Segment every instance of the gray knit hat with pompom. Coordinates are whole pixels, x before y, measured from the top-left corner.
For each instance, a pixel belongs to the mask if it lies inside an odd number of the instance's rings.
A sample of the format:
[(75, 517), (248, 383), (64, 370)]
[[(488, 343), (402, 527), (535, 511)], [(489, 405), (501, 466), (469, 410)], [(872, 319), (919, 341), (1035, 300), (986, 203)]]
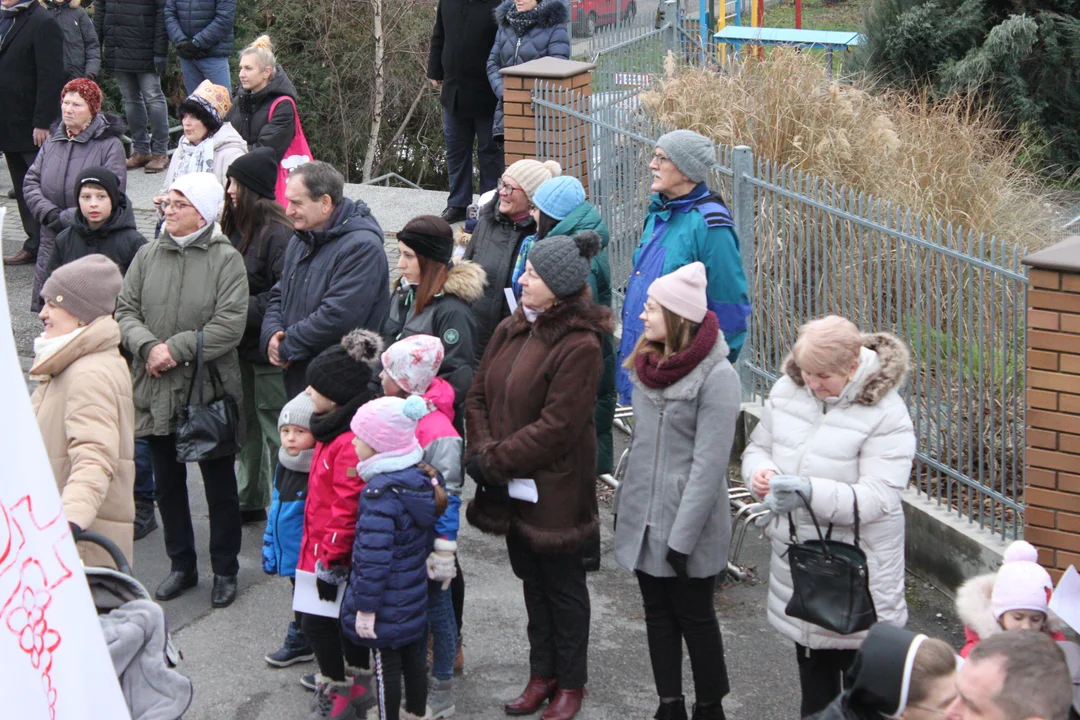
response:
[(563, 235), (547, 237), (537, 242), (530, 251), (527, 257), (533, 268), (550, 290), (561, 300), (578, 292), (586, 285), (591, 269), (591, 259), (600, 253), (602, 246), (601, 238), (595, 231), (584, 231), (572, 237)]

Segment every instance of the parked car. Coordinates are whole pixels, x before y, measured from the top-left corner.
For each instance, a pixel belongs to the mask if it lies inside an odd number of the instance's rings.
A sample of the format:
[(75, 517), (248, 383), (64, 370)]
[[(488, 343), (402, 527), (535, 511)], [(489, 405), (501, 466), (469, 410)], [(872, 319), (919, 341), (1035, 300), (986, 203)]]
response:
[(591, 36), (598, 27), (632, 20), (637, 10), (635, 0), (571, 0), (571, 16), (575, 31), (580, 32), (587, 36)]

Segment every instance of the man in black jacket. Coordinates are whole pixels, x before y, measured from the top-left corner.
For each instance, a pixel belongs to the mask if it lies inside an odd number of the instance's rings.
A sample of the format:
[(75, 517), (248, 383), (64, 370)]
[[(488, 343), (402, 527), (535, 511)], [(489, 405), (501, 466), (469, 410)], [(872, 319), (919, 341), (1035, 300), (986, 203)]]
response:
[(161, 86), (161, 76), (167, 71), (168, 39), (165, 28), (165, 0), (95, 0), (94, 21), (102, 49), (103, 69), (113, 73), (124, 101), (126, 119), (133, 141), (133, 151), (127, 162), (128, 170), (143, 168), (145, 173), (159, 173), (168, 169), (168, 107)]
[(0, 150), (4, 154), (13, 186), (23, 226), (27, 236), (22, 249), (12, 256), (3, 258), (6, 265), (35, 263), (39, 239), (39, 225), (26, 205), (23, 195), (23, 182), (27, 171), (36, 157), (38, 149), (48, 138), (50, 129), (60, 116), (60, 94), (65, 81), (63, 62), (63, 34), (55, 19), (35, 0), (0, 0), (0, 96), (4, 103), (4, 110), (0, 114)]
[(449, 223), (464, 221), (467, 207), (472, 203), (473, 147), (475, 139), (480, 171), (479, 193), (494, 189), (503, 168), (503, 152), (492, 136), (493, 119), (497, 100), (486, 76), (486, 62), (494, 42), (497, 29), (493, 14), (499, 0), (439, 0), (428, 60), (428, 77), (433, 86), (441, 89), (440, 101), (443, 107), (444, 136), (450, 188), (447, 206), (441, 216)]
[(289, 242), (280, 279), (272, 289), (263, 322), (260, 343), (272, 364), (286, 369), (284, 381), (288, 397), (294, 397), (307, 387), (306, 370), (311, 360), (323, 350), (339, 343), (344, 335), (356, 328), (364, 328), (378, 333), (389, 308), (389, 267), (383, 246), (383, 232), (365, 203), (343, 197), (344, 177), (326, 162), (313, 161), (299, 166), (289, 176), (286, 193), (287, 213), (297, 231)]

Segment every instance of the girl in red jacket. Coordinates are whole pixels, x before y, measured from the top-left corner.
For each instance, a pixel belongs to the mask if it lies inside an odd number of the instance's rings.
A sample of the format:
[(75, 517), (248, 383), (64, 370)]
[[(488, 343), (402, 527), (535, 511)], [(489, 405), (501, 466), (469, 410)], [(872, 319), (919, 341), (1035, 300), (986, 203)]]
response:
[[(375, 362), (382, 348), (380, 336), (365, 330), (354, 330), (345, 336), (340, 344), (326, 349), (311, 362), (306, 372), (307, 388), (314, 410), (310, 428), (317, 442), (312, 457), (304, 519), (304, 527), (297, 569), (316, 574), (319, 597), (332, 601), (348, 578), (360, 494), (366, 482), (357, 472), (358, 459), (353, 445), (354, 435), (348, 426), (359, 407), (375, 397), (371, 388)], [(367, 651), (343, 637), (337, 618), (303, 614), (301, 626), (313, 649), (320, 671), (315, 677), (316, 692), (315, 713), (310, 717), (334, 719), (363, 713), (374, 704)]]

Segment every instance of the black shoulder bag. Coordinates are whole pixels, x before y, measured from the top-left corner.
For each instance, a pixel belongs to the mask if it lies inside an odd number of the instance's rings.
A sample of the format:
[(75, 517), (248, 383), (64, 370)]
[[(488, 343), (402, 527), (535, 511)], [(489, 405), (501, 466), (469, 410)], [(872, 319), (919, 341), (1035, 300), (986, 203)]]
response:
[(819, 539), (799, 543), (790, 512), (788, 516), (790, 539), (787, 552), (794, 592), (784, 612), (789, 616), (843, 635), (852, 634), (867, 629), (876, 622), (876, 614), (869, 588), (869, 575), (866, 556), (859, 546), (860, 524), (857, 495), (854, 507), (854, 545), (831, 539), (832, 525), (825, 536), (807, 499), (802, 492), (798, 492), (814, 524)]
[[(180, 408), (176, 429), (175, 447), (178, 462), (187, 463), (220, 458), (237, 453), (241, 447), (240, 428), (240, 412), (236, 400), (225, 393), (224, 386), (216, 366), (210, 365), (209, 372), (216, 399), (208, 403), (204, 401), (204, 373), (206, 369), (203, 353), (203, 330), (197, 332), (196, 370), (190, 386), (185, 405)], [(198, 385), (198, 404), (192, 404), (192, 393)]]

